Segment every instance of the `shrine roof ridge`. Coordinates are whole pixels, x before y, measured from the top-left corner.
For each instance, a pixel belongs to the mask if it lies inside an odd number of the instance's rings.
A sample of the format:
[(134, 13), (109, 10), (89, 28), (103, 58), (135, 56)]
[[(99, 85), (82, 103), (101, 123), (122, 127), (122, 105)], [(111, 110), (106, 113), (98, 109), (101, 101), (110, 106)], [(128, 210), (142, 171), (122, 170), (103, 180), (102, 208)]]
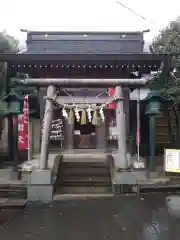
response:
[(3, 53), (5, 54), (0, 54), (0, 61), (19, 62), (25, 61), (23, 62), (36, 61), (58, 61), (63, 62), (70, 61), (68, 62), (79, 61), (86, 62), (90, 61), (92, 65), (92, 62), (97, 62), (101, 61), (103, 62), (114, 61), (112, 62), (121, 61), (159, 61), (170, 60), (172, 56), (165, 54), (144, 54), (146, 53), (138, 54), (109, 54), (39, 54), (23, 53), (17, 54), (19, 53)]
[(98, 35), (111, 35), (132, 34), (130, 35), (137, 34), (141, 34), (146, 33), (150, 31), (151, 30), (147, 29), (140, 31), (141, 30), (137, 31), (85, 31), (87, 30), (81, 31), (40, 31), (24, 29), (20, 29), (21, 32), (24, 32), (30, 34), (43, 35), (47, 34), (52, 35), (65, 35), (63, 34), (72, 35), (76, 35), (87, 34)]

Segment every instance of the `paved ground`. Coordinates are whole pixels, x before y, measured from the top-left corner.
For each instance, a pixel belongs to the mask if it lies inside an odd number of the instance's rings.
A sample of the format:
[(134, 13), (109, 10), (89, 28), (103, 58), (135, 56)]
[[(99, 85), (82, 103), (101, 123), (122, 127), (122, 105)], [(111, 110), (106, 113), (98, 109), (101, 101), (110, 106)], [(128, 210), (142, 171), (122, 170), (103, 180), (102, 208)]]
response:
[(165, 202), (165, 196), (151, 194), (139, 199), (135, 196), (100, 197), (95, 199), (77, 199), (69, 200), (65, 199), (60, 201), (56, 201), (49, 205), (45, 204), (41, 205), (30, 205), (24, 210), (20, 210), (12, 215), (9, 221), (4, 226), (1, 222), (0, 231), (0, 238), (4, 240), (16, 239), (21, 240), (31, 239), (36, 240), (48, 240), (52, 239), (71, 240), (99, 240), (104, 239), (117, 240), (149, 240), (153, 239), (174, 240), (180, 239), (180, 219), (176, 218), (169, 214)]

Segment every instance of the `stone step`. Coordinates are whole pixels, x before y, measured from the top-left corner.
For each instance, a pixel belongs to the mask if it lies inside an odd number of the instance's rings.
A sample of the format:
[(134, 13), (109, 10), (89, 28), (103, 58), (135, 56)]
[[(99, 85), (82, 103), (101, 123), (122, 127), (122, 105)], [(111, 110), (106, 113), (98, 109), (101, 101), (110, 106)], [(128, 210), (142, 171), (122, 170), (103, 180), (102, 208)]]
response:
[(70, 194), (68, 193), (73, 194), (112, 194), (112, 188), (110, 187), (104, 186), (106, 187), (101, 186), (91, 187), (93, 186), (89, 187), (85, 186), (86, 187), (82, 186), (66, 186), (62, 187), (58, 189), (57, 188), (56, 195), (59, 194)]
[(3, 198), (16, 198), (16, 199), (18, 198), (25, 199), (27, 195), (27, 189), (25, 185), (26, 184), (22, 184), (21, 181), (6, 181), (2, 182), (1, 180), (0, 185), (0, 197)]
[(26, 199), (27, 195), (27, 194), (26, 190), (16, 189), (17, 190), (13, 189), (14, 190), (10, 189), (0, 189), (0, 197), (5, 198), (17, 198)]
[[(78, 182), (76, 181), (84, 182), (82, 181), (87, 182), (95, 182), (93, 183), (100, 182), (107, 183), (111, 182), (110, 180), (110, 176), (108, 175), (103, 176), (101, 175), (97, 176), (99, 175), (64, 175), (62, 180), (63, 182), (66, 181), (71, 181)], [(61, 177), (60, 180), (61, 182)]]
[(111, 183), (110, 168), (107, 163), (102, 162), (97, 160), (98, 161), (89, 161), (79, 162), (75, 161), (69, 162), (63, 162), (60, 167), (58, 175), (57, 186), (57, 191), (60, 191), (60, 193), (84, 194), (93, 193), (97, 194), (100, 193), (107, 193), (111, 192), (112, 193)]
[(87, 186), (92, 187), (90, 186), (94, 187), (109, 186), (111, 185), (111, 181), (110, 180), (108, 181), (104, 181), (100, 179), (101, 180), (92, 181), (77, 179), (76, 180), (72, 179), (70, 180), (64, 180), (60, 182), (60, 185), (63, 186), (76, 186), (89, 187)]
[(104, 162), (99, 162), (98, 160), (94, 162), (95, 161), (90, 161), (90, 159), (88, 160), (89, 159), (84, 159), (84, 161), (82, 162), (79, 161), (65, 162), (63, 160), (62, 165), (65, 167), (71, 167), (82, 168), (86, 167), (97, 168), (106, 168), (110, 167), (108, 165), (108, 163)]
[(83, 167), (79, 168), (75, 167), (77, 168), (69, 167), (71, 168), (65, 167), (63, 167), (60, 171), (59, 175), (63, 174), (65, 177), (65, 175), (69, 176), (67, 175), (77, 176), (75, 175), (84, 176), (82, 175), (89, 176), (106, 176), (110, 174), (110, 170), (107, 168), (92, 168), (88, 167), (84, 168)]
[(0, 198), (0, 209), (19, 209), (24, 208), (27, 202), (27, 200), (23, 199), (9, 198), (11, 199), (7, 198)]

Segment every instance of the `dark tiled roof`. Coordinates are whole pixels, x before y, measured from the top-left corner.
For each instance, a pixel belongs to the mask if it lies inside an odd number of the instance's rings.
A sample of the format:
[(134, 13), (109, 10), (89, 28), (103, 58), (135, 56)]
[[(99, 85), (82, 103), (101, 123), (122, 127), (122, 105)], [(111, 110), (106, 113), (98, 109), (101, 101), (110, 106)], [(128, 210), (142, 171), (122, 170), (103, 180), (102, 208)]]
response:
[(97, 54), (109, 54), (130, 53), (142, 53), (144, 46), (143, 34), (140, 32), (85, 32), (87, 33), (81, 32), (27, 32), (27, 53), (50, 53), (73, 54), (84, 54), (88, 53)]

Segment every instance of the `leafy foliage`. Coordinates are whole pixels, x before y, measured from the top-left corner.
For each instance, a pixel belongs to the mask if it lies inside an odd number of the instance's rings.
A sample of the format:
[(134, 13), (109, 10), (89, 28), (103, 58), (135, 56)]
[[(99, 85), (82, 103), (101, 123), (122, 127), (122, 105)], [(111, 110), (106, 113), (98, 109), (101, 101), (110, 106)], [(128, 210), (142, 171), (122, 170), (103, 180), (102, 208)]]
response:
[(158, 73), (154, 78), (152, 83), (151, 84), (151, 89), (154, 90), (159, 91), (162, 97), (166, 98), (167, 100), (171, 100), (171, 103), (172, 101), (174, 105), (178, 104), (180, 101), (180, 90), (178, 85), (179, 83), (176, 79), (172, 74), (162, 73)]
[(19, 44), (18, 40), (17, 40), (12, 36), (8, 34), (5, 32), (0, 32), (0, 53), (11, 52), (17, 52), (18, 50), (18, 44)]
[[(12, 36), (11, 36), (5, 32), (0, 32), (0, 53), (17, 52), (18, 50), (18, 46), (19, 42)], [(4, 88), (5, 81), (6, 69), (6, 64), (2, 62), (0, 62), (0, 94), (1, 94)]]
[[(18, 50), (18, 46), (19, 42), (12, 36), (11, 36), (5, 32), (0, 32), (0, 53), (17, 52)], [(6, 70), (7, 68), (6, 63), (2, 62), (0, 62), (0, 97), (2, 94), (4, 89), (6, 78)], [(0, 115), (0, 137), (1, 139), (1, 135), (3, 128), (3, 119)]]
[[(154, 39), (151, 48), (155, 53), (164, 54), (170, 54), (172, 57), (174, 70), (170, 73), (158, 73), (155, 77), (151, 87), (156, 90), (157, 90), (165, 97), (170, 100), (168, 105), (166, 106), (165, 115), (167, 117), (168, 123), (169, 138), (170, 138), (173, 145), (179, 148), (180, 140), (180, 84), (180, 17), (169, 23), (169, 25), (160, 32), (158, 36)], [(172, 131), (172, 118), (175, 118), (176, 126), (176, 131), (174, 134)], [(168, 108), (170, 104), (171, 108)]]
[(175, 105), (179, 103), (180, 101), (180, 17), (175, 20), (171, 22), (170, 23), (167, 27), (162, 30), (158, 36), (154, 39), (152, 44), (152, 48), (155, 53), (164, 54), (169, 54), (171, 55), (173, 60), (174, 70), (172, 73), (167, 74), (161, 73), (156, 76), (153, 83), (152, 88), (160, 91), (164, 96), (173, 101)]

